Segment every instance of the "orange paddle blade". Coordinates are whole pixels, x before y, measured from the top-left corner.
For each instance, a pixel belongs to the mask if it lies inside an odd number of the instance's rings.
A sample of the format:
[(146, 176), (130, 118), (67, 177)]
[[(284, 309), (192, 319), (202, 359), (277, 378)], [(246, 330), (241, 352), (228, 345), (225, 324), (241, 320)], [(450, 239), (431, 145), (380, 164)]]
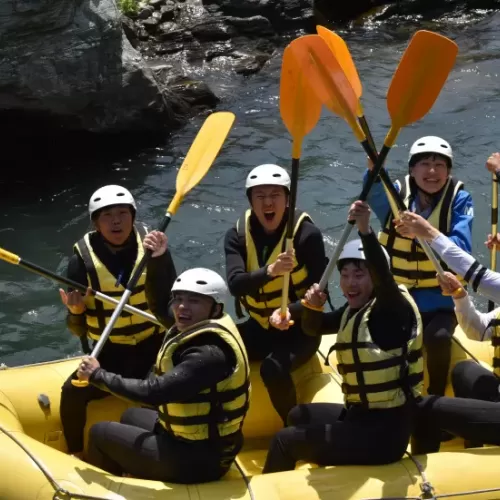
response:
[(280, 113), (283, 121), (293, 139), (300, 143), (305, 135), (309, 134), (316, 125), (320, 117), (321, 111), (321, 103), (314, 93), (310, 92), (307, 82), (302, 71), (307, 67), (301, 67), (294, 57), (290, 48), (286, 47), (283, 54), (280, 82)]
[(363, 141), (365, 137), (358, 123), (356, 114), (359, 102), (348, 79), (339, 63), (324, 40), (318, 35), (307, 35), (298, 38), (290, 43), (289, 47), (302, 68), (312, 90), (330, 110), (344, 118), (349, 123), (359, 141)]
[(317, 34), (325, 41), (344, 71), (347, 78), (350, 82), (354, 92), (358, 99), (362, 96), (362, 86), (357, 69), (354, 63), (347, 45), (343, 39), (340, 36), (324, 27), (317, 25)]
[(393, 127), (402, 127), (418, 120), (425, 116), (432, 107), (447, 79), (450, 72), (454, 65), (458, 50), (457, 44), (451, 40), (441, 35), (429, 31), (421, 30), (414, 35), (401, 59), (397, 69), (392, 79), (387, 95), (387, 107), (392, 120)]

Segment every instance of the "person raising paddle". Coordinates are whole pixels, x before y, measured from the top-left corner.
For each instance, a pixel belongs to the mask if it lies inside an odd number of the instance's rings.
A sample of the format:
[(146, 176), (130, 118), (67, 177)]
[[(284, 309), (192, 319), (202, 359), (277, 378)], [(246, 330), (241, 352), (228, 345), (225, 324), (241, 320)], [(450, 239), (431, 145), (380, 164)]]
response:
[[(148, 234), (145, 225), (135, 222), (136, 204), (131, 192), (121, 186), (109, 185), (97, 190), (90, 198), (89, 213), (95, 230), (88, 233), (74, 245), (74, 254), (70, 259), (67, 271), (68, 278), (116, 298), (120, 297), (134, 268), (144, 255), (144, 247), (149, 248), (158, 242), (167, 247), (167, 239), (165, 233), (154, 231)], [(163, 338), (164, 329), (138, 316), (123, 311), (99, 357), (101, 365), (109, 370), (127, 377), (144, 378), (154, 363)], [(76, 387), (70, 382), (77, 377), (74, 372), (62, 386), (60, 409), (61, 422), (69, 453), (81, 457), (84, 445), (83, 440), (87, 404), (92, 400), (99, 399), (110, 395), (92, 386)], [(84, 298), (79, 291), (65, 291), (60, 289), (61, 299), (68, 309), (67, 324), (72, 333), (80, 337), (88, 336), (94, 343), (98, 341), (115, 307), (99, 301), (88, 295)], [(149, 311), (145, 293), (146, 280), (153, 280), (152, 286), (161, 286), (169, 290), (176, 278), (176, 270), (170, 253), (167, 249), (161, 258), (152, 260), (147, 272), (143, 273), (130, 299), (130, 304), (145, 311)]]
[[(369, 195), (367, 200), (380, 221), (383, 228), (379, 235), (379, 240), (391, 256), (391, 268), (397, 283), (406, 285), (420, 310), (424, 327), (424, 344), (427, 356), (427, 368), (429, 376), (429, 386), (426, 391), (430, 394), (444, 395), (451, 359), (451, 338), (457, 323), (453, 308), (453, 301), (451, 297), (443, 296), (437, 280), (435, 268), (415, 239), (403, 237), (397, 233), (393, 223), (393, 215), (382, 184), (376, 183)], [(409, 210), (421, 215), (464, 250), (470, 253), (472, 246), (473, 203), (471, 195), (464, 190), (463, 183), (452, 177), (453, 155), (451, 145), (441, 137), (427, 136), (419, 139), (412, 145), (409, 155), (409, 172), (403, 183), (395, 182), (396, 187)]]
[[(79, 369), (79, 378), (88, 380), (93, 387), (107, 391), (118, 396), (153, 408), (130, 408), (121, 416), (121, 422), (100, 422), (90, 429), (88, 462), (115, 475), (126, 473), (144, 479), (182, 483), (197, 483), (217, 480), (226, 474), (242, 446), (243, 440), (242, 427), (249, 406), (250, 370), (245, 348), (237, 328), (230, 316), (224, 312), (224, 303), (228, 294), (227, 286), (222, 277), (210, 269), (196, 268), (183, 272), (175, 281), (170, 294), (168, 289), (146, 285), (148, 301), (157, 305), (154, 312), (161, 323), (168, 324), (170, 306), (175, 318), (175, 324), (167, 333), (156, 362), (154, 375), (144, 379), (125, 378), (100, 367), (99, 361), (91, 357), (84, 358)], [(152, 261), (160, 259), (166, 247), (158, 242), (153, 247)]]
[(262, 361), (260, 372), (274, 407), (284, 422), (290, 409), (297, 403), (295, 387), (290, 373), (308, 361), (315, 353), (319, 345), (318, 339), (304, 335), (298, 324), (284, 334), (269, 325), (269, 316), (281, 303), (284, 273), (290, 273), (289, 302), (294, 302), (289, 308), (300, 309), (300, 301), (307, 288), (319, 280), (326, 266), (326, 260), (322, 234), (306, 213), (297, 210), (294, 215), (293, 251), (285, 253), (285, 238), (291, 180), (286, 170), (274, 164), (265, 164), (254, 168), (248, 175), (246, 181), (246, 193), (251, 206), (237, 222), (235, 227), (228, 229), (225, 238), (226, 271), (229, 289), (232, 295), (236, 297), (238, 316), (242, 318), (241, 305), (251, 317), (238, 326), (251, 360)]
[[(369, 224), (370, 209), (365, 202), (357, 201), (350, 207), (348, 220), (356, 222), (360, 238), (346, 243), (337, 262), (340, 278), (340, 287), (347, 301), (345, 305), (329, 313), (322, 313), (327, 296), (315, 283), (307, 292), (303, 301), (302, 326), (306, 334), (316, 336), (336, 334), (336, 340), (328, 354), (335, 350), (338, 371), (341, 375), (345, 404), (329, 403), (298, 404), (288, 415), (288, 427), (279, 431), (274, 437), (269, 450), (263, 472), (269, 473), (295, 469), (296, 461), (310, 461), (322, 466), (330, 465), (387, 464), (401, 459), (409, 443), (412, 427), (415, 403), (420, 397), (423, 383), (422, 336), (422, 322), (417, 306), (405, 286), (397, 285), (389, 268), (389, 258)], [(276, 328), (289, 329), (290, 311), (283, 320), (278, 309), (271, 316), (271, 322)]]

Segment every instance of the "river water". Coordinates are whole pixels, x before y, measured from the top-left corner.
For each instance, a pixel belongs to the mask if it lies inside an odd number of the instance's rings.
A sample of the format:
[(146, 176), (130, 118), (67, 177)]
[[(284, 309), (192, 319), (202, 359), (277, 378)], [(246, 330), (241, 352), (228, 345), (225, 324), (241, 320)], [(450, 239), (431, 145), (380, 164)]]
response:
[[(158, 147), (146, 149), (132, 156), (109, 161), (96, 159), (86, 164), (78, 161), (78, 150), (54, 176), (40, 172), (35, 180), (19, 172), (13, 185), (1, 184), (0, 245), (26, 259), (62, 274), (65, 270), (72, 246), (89, 228), (87, 205), (90, 194), (100, 186), (111, 183), (122, 184), (131, 190), (138, 202), (138, 218), (154, 227), (158, 223), (175, 192), (176, 173), (204, 118), (197, 118)], [(262, 163), (275, 163), (290, 167), (291, 141), (279, 115), (279, 82), (281, 54), (277, 54), (258, 75), (247, 78), (231, 76), (221, 77), (223, 67), (212, 66), (197, 69), (222, 99), (218, 110), (232, 111), (236, 116), (235, 124), (218, 158), (205, 178), (186, 198), (169, 227), (168, 236), (178, 273), (193, 266), (206, 266), (224, 274), (223, 240), (225, 232), (248, 206), (243, 184), (250, 168)], [(393, 179), (406, 173), (408, 151), (412, 142), (423, 135), (440, 135), (452, 144), (455, 156), (453, 174), (464, 182), (475, 203), (473, 255), (485, 264), (489, 264), (489, 255), (483, 244), (490, 225), (491, 180), (484, 166), (490, 153), (498, 150), (500, 78), (497, 72), (500, 67), (499, 15), (486, 14), (480, 22), (472, 25), (460, 20), (440, 26), (424, 26), (455, 39), (460, 50), (456, 65), (432, 111), (417, 123), (402, 130), (389, 156), (387, 165)], [(65, 309), (59, 301), (58, 284), (0, 261), (0, 362), (12, 366), (56, 359), (79, 354), (79, 341), (65, 329)], [(365, 155), (345, 122), (324, 111), (318, 125), (304, 141), (297, 204), (309, 213), (323, 232), (328, 254), (332, 252), (345, 222), (348, 204), (359, 194), (365, 165)], [(354, 31), (338, 33), (348, 42), (363, 83), (363, 102), (366, 115), (377, 144), (381, 144), (390, 126), (385, 97), (394, 70), (415, 28), (370, 26)], [(339, 291), (333, 282), (334, 302), (341, 303)], [(378, 230), (379, 223), (374, 216), (372, 225)]]

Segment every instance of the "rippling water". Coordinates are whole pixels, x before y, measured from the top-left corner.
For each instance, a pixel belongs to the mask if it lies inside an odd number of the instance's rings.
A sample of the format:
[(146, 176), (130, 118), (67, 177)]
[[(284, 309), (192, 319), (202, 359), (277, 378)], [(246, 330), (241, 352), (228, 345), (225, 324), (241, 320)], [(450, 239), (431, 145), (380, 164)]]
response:
[[(90, 194), (103, 184), (114, 183), (126, 185), (138, 200), (140, 220), (154, 226), (161, 218), (175, 191), (176, 173), (203, 119), (199, 118), (171, 137), (163, 146), (145, 150), (134, 156), (110, 163), (96, 161), (83, 166), (72, 157), (57, 176), (16, 182), (11, 190), (1, 184), (0, 246), (17, 253), (25, 259), (61, 273), (65, 270), (73, 244), (89, 227), (87, 204)], [(292, 142), (279, 116), (278, 100), (281, 54), (277, 54), (260, 74), (247, 78), (231, 76), (221, 79), (218, 67), (213, 65), (198, 69), (223, 100), (218, 109), (235, 112), (236, 121), (222, 152), (201, 184), (188, 195), (171, 224), (168, 234), (178, 272), (193, 266), (202, 265), (224, 273), (223, 239), (225, 233), (247, 206), (244, 183), (248, 170), (261, 163), (274, 162), (289, 168)], [(490, 262), (483, 243), (490, 224), (490, 177), (484, 167), (487, 156), (498, 149), (500, 79), (497, 72), (500, 65), (499, 15), (489, 16), (473, 26), (458, 22), (444, 27), (428, 26), (454, 39), (460, 48), (457, 64), (433, 109), (423, 120), (401, 131), (387, 163), (393, 178), (405, 175), (409, 145), (421, 135), (440, 135), (451, 142), (455, 154), (454, 175), (464, 181), (475, 201), (474, 255), (484, 263)], [(79, 342), (64, 328), (65, 311), (54, 283), (0, 261), (0, 361), (10, 366), (55, 359), (79, 353)], [(317, 127), (304, 141), (297, 204), (307, 210), (324, 233), (328, 255), (332, 252), (344, 224), (348, 205), (359, 194), (366, 158), (346, 123), (325, 111)], [(381, 144), (390, 126), (385, 97), (392, 75), (414, 29), (372, 26), (352, 32), (340, 32), (350, 47), (364, 87), (363, 101), (366, 115), (377, 143)], [(374, 227), (380, 227), (374, 217)], [(341, 296), (335, 287), (335, 297)]]

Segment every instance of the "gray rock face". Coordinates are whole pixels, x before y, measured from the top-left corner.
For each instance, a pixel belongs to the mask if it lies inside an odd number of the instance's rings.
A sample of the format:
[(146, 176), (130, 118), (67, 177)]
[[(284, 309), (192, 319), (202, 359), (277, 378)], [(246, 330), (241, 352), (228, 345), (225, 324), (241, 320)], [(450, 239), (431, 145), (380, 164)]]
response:
[(180, 98), (159, 82), (140, 54), (134, 49), (125, 32), (136, 45), (145, 34), (136, 32), (129, 20), (127, 29), (122, 31), (121, 16), (113, 0), (92, 1), (88, 0), (13, 0), (0, 2), (0, 109), (21, 112), (25, 115), (34, 112), (39, 117), (45, 114), (53, 119), (58, 117), (61, 125), (67, 130), (79, 130), (93, 132), (147, 131), (175, 125), (183, 118), (173, 111), (180, 106)]

